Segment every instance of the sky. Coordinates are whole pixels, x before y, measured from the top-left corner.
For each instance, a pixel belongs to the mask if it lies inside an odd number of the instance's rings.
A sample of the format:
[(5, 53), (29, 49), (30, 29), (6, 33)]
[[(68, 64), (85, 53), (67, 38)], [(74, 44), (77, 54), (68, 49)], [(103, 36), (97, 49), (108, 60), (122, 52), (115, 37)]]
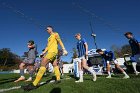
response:
[[(49, 25), (53, 26), (55, 31), (59, 33), (65, 46), (70, 55), (63, 57), (64, 62), (65, 61), (71, 62), (72, 53), (72, 49), (77, 46), (76, 45), (77, 40), (73, 37), (77, 33), (81, 33), (82, 35), (86, 40), (89, 46), (89, 50), (95, 48), (94, 42), (92, 37), (91, 36), (91, 28), (89, 23), (91, 22), (92, 24), (93, 30), (96, 35), (96, 41), (99, 49), (100, 48), (104, 48), (109, 50), (110, 49), (112, 45), (116, 45), (120, 47), (125, 44), (128, 44), (128, 40), (122, 35), (126, 32), (129, 31), (133, 32), (136, 38), (140, 38), (140, 0), (0, 0), (0, 49), (5, 48), (10, 48), (12, 52), (13, 52), (21, 56), (22, 56), (25, 51), (28, 51), (27, 44), (28, 40), (34, 40), (37, 45), (38, 50), (39, 54), (41, 53), (42, 49), (44, 49), (47, 43), (47, 39), (49, 35), (45, 30), (45, 26)], [(83, 7), (79, 9), (79, 5)], [(39, 26), (40, 24), (44, 26)]]

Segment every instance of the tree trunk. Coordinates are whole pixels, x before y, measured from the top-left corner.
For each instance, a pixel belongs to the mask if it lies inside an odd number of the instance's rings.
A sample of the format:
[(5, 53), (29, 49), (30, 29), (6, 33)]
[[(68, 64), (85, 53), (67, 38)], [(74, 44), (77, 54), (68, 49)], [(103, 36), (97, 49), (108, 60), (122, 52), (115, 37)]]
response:
[(4, 63), (4, 67), (5, 66), (7, 62), (7, 58), (6, 58)]

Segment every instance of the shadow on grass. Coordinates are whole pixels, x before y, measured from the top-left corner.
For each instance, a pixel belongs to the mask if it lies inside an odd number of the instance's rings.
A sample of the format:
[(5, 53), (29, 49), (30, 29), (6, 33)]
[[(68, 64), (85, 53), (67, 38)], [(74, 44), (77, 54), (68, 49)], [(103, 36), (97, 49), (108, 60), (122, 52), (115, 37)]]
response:
[(79, 80), (79, 78), (74, 76), (75, 75), (67, 75), (70, 77), (74, 79)]
[[(28, 90), (28, 86), (32, 85), (32, 83), (28, 83), (30, 84), (22, 85), (21, 87), (23, 90), (28, 91), (32, 91), (32, 89), (30, 90)], [(52, 80), (46, 80), (48, 81), (41, 83), (43, 84), (39, 84), (36, 88), (37, 89), (42, 86), (47, 84)], [(30, 89), (30, 88), (29, 87), (29, 89)]]
[(61, 93), (61, 88), (57, 87), (55, 88), (54, 88), (49, 92), (52, 93)]
[(0, 79), (0, 82), (5, 80), (14, 79), (18, 77), (13, 77), (15, 78), (10, 78)]
[[(15, 78), (5, 79), (0, 80), (0, 85), (3, 84), (10, 83), (8, 82), (13, 82), (19, 77), (13, 77)], [(1, 81), (2, 81), (2, 82), (1, 83)]]
[[(50, 80), (51, 81), (53, 80), (51, 79), (49, 80), (45, 81), (47, 82), (42, 82), (42, 84), (40, 84), (35, 88), (37, 89), (42, 86), (48, 84), (50, 84)], [(61, 89), (59, 88), (54, 88), (53, 91), (52, 89), (50, 93), (61, 93)], [(26, 86), (21, 86), (22, 89), (26, 91), (30, 91), (33, 89), (30, 90), (30, 87), (28, 90), (28, 86), (32, 83), (25, 85)], [(51, 82), (51, 84), (59, 84), (55, 82), (54, 82)], [(60, 83), (62, 82), (58, 82)]]
[(42, 86), (50, 83), (50, 81), (55, 80), (53, 76), (52, 78), (41, 84), (36, 87), (38, 88)]

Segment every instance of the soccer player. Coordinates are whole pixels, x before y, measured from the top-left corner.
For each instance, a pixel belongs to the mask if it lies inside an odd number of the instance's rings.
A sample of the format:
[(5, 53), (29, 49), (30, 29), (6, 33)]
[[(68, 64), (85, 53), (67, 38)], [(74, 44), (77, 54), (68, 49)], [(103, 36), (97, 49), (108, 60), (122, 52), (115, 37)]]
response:
[(129, 39), (129, 43), (131, 47), (132, 53), (132, 57), (134, 57), (135, 62), (132, 63), (132, 64), (134, 71), (134, 72), (137, 76), (140, 72), (138, 72), (136, 68), (137, 62), (140, 62), (140, 41), (138, 41), (138, 40), (134, 38), (133, 33), (129, 32), (127, 32), (124, 34), (127, 39)]
[[(62, 42), (58, 33), (53, 31), (53, 27), (51, 26), (47, 26), (47, 30), (46, 28), (47, 31), (50, 35), (49, 39), (48, 37), (48, 42), (47, 46), (43, 52), (42, 55), (46, 54), (42, 60), (41, 62), (41, 66), (34, 81), (30, 84), (26, 86), (23, 87), (24, 90), (29, 91), (33, 89), (36, 89), (38, 84), (46, 70), (46, 65), (50, 62), (54, 62), (53, 64), (54, 68), (54, 72), (57, 78), (56, 79), (58, 82), (60, 79), (60, 74), (59, 67), (57, 65), (56, 57), (58, 53), (58, 45), (59, 43), (63, 51), (63, 55), (67, 55), (68, 52), (66, 50)], [(47, 51), (47, 55), (46, 53)]]
[(58, 64), (61, 75), (61, 76), (65, 75), (63, 73), (63, 63), (61, 59), (61, 58), (63, 51), (60, 49), (59, 48), (57, 59), (57, 64)]
[(61, 75), (62, 77), (64, 75), (63, 70), (63, 63), (61, 59), (58, 59), (58, 64)]
[(20, 72), (20, 76), (21, 74), (20, 78), (19, 78), (13, 82), (17, 82), (25, 80), (25, 79), (24, 72), (24, 68), (28, 66), (29, 73), (30, 75), (29, 79), (26, 80), (27, 81), (32, 81), (32, 77), (34, 72), (34, 68), (33, 68), (35, 61), (37, 52), (36, 47), (36, 45), (35, 45), (33, 40), (30, 40), (27, 45), (29, 49), (29, 51), (27, 53), (27, 57), (19, 66)]
[(83, 72), (82, 68), (83, 68), (89, 71), (93, 76), (93, 81), (96, 81), (96, 74), (94, 70), (93, 69), (93, 68), (88, 67), (87, 64), (87, 60), (86, 59), (88, 55), (88, 45), (85, 39), (83, 38), (81, 38), (81, 34), (79, 33), (78, 32), (75, 36), (75, 37), (78, 41), (77, 44), (78, 56), (81, 61), (81, 62), (78, 63), (79, 71), (79, 75), (80, 79), (77, 81), (74, 82), (83, 82)]
[(126, 79), (130, 77), (126, 74), (126, 73), (119, 65), (117, 60), (115, 59), (114, 54), (112, 51), (102, 51), (101, 49), (97, 49), (96, 52), (100, 54), (107, 64), (107, 68), (108, 76), (105, 78), (111, 78), (110, 67), (110, 62), (114, 62), (116, 67), (117, 67), (117, 69), (121, 71), (125, 76), (122, 78)]
[(39, 59), (38, 58), (35, 62), (34, 66), (34, 70), (35, 74), (36, 75), (40, 67), (40, 64), (41, 60)]

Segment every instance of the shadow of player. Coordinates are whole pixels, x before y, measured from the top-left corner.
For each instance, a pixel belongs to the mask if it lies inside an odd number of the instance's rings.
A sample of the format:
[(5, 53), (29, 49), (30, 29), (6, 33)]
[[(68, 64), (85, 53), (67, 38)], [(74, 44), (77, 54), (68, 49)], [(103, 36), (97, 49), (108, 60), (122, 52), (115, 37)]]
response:
[[(3, 84), (9, 83), (10, 82), (14, 82), (16, 78), (17, 79), (19, 77), (15, 77), (15, 78), (4, 79), (0, 80), (0, 85)], [(2, 82), (1, 83), (1, 81), (2, 81)]]
[(49, 92), (52, 93), (61, 93), (61, 88), (57, 87), (55, 88), (54, 88)]
[(79, 80), (79, 77), (75, 77), (74, 75), (67, 75), (70, 77), (74, 79)]

